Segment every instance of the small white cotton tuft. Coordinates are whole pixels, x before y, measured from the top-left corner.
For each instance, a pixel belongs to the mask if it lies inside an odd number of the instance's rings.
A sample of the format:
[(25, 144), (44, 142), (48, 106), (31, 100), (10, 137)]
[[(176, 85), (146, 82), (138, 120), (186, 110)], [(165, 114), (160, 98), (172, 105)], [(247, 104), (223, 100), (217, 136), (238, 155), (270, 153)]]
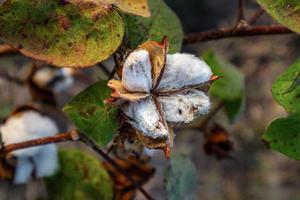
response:
[(150, 92), (152, 85), (151, 70), (152, 68), (148, 51), (144, 50), (136, 50), (129, 55), (124, 64), (122, 74), (122, 83), (123, 87), (132, 92)]
[(212, 75), (212, 72), (209, 66), (201, 59), (191, 54), (185, 54), (177, 53), (170, 55), (168, 54), (165, 68), (163, 76), (161, 81), (158, 87), (158, 90), (167, 89), (181, 88), (185, 86), (196, 85), (204, 82), (209, 81)]
[[(2, 125), (0, 127), (1, 132), (3, 141), (5, 144), (9, 144), (21, 142), (44, 137), (52, 136), (58, 133), (58, 129), (54, 121), (47, 117), (42, 115), (38, 112), (31, 110), (33, 111), (27, 111), (13, 115)], [(25, 183), (29, 180), (34, 169), (37, 177), (41, 177), (48, 176), (54, 174), (58, 167), (57, 148), (55, 144), (50, 144), (48, 145), (40, 146), (14, 151), (13, 150), (12, 154), (17, 157), (17, 162), (15, 174), (14, 179), (14, 183), (18, 184)]]
[[(39, 138), (44, 137), (52, 136), (58, 133), (58, 129), (57, 126), (53, 120), (35, 111), (26, 111), (26, 112), (9, 117), (5, 124), (0, 126), (0, 131), (2, 135), (3, 142), (6, 144), (18, 143)], [(32, 156), (36, 154), (44, 146), (35, 147), (19, 150), (12, 152), (13, 155), (20, 156)]]
[(192, 121), (196, 118), (202, 115), (207, 114), (211, 106), (209, 98), (204, 92), (197, 90), (194, 89), (189, 92), (185, 94), (179, 94), (168, 96), (163, 96), (158, 98), (158, 99), (162, 104), (162, 105), (165, 115), (167, 121), (176, 123), (183, 122), (187, 123)]
[(41, 177), (51, 176), (52, 175), (57, 171), (58, 167), (58, 163), (57, 146), (54, 144), (44, 145), (43, 148), (37, 154), (33, 156), (33, 160), (35, 167), (35, 169), (36, 177), (40, 178)]
[(33, 164), (30, 159), (29, 157), (18, 157), (17, 159), (17, 163), (15, 171), (14, 179), (14, 183), (17, 184), (24, 184), (28, 182), (32, 174), (33, 170)]
[(147, 99), (135, 102), (131, 102), (123, 107), (122, 109), (125, 115), (129, 117), (131, 121), (130, 122), (134, 127), (142, 132), (145, 136), (150, 137), (154, 139), (166, 137), (168, 136), (168, 130), (160, 120), (160, 117), (157, 109), (156, 106), (151, 98), (147, 98)]

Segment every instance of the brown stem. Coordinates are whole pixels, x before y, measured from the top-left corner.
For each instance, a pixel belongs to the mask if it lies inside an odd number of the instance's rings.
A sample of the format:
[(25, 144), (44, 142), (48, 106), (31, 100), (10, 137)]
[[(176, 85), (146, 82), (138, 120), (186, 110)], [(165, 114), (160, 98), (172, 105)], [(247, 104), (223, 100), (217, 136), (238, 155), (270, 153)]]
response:
[(0, 55), (5, 54), (11, 53), (18, 52), (18, 50), (6, 44), (1, 44), (0, 47)]
[(146, 198), (146, 199), (151, 200), (153, 199), (132, 177), (128, 175), (126, 171), (121, 167), (103, 151), (100, 148), (95, 141), (86, 135), (75, 130), (73, 130), (68, 132), (56, 135), (51, 137), (41, 138), (24, 142), (6, 145), (0, 152), (2, 153), (0, 154), (6, 154), (12, 151), (42, 145), (54, 143), (58, 143), (68, 141), (79, 141), (83, 143), (92, 149), (99, 155), (109, 163), (116, 169), (134, 185)]
[(28, 141), (12, 144), (6, 145), (1, 151), (1, 153), (5, 153), (5, 154), (13, 151), (30, 147), (37, 146), (54, 143), (58, 143), (68, 141), (75, 141), (79, 140), (79, 136), (77, 132), (73, 130), (65, 133), (57, 134), (59, 135), (49, 137), (36, 139)]
[(257, 20), (265, 13), (263, 9), (264, 8), (259, 8), (249, 19), (247, 22), (249, 25), (254, 25), (252, 24), (256, 23)]
[(294, 32), (280, 25), (269, 25), (267, 26), (247, 26), (224, 28), (216, 29), (202, 32), (190, 33), (185, 36), (184, 41), (185, 44), (190, 44), (202, 41), (207, 41), (220, 39), (227, 38), (239, 37), (248, 36), (267, 35), (282, 34), (294, 33)]
[(238, 24), (243, 20), (245, 19), (244, 10), (244, 6), (245, 8), (244, 4), (245, 4), (244, 0), (238, 0), (238, 13), (237, 24)]

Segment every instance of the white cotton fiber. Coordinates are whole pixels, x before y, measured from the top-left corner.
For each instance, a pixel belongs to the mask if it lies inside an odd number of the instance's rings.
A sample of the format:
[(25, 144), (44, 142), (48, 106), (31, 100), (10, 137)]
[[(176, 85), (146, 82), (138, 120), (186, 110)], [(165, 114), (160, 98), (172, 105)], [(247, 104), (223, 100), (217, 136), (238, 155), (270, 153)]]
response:
[(167, 137), (168, 134), (168, 130), (160, 120), (160, 117), (157, 109), (152, 99), (149, 97), (147, 99), (135, 102), (131, 102), (127, 105), (125, 105), (122, 109), (125, 115), (129, 117), (131, 119), (130, 123), (136, 128), (142, 132), (145, 136), (151, 137), (154, 139), (165, 137)]
[(159, 90), (168, 89), (175, 89), (181, 88), (185, 86), (196, 85), (210, 80), (211, 75), (212, 77), (212, 72), (210, 68), (204, 61), (197, 57), (191, 54), (185, 54), (177, 53), (170, 55), (168, 54), (165, 68), (163, 76), (161, 81), (158, 87)]
[(159, 100), (162, 104), (163, 109), (165, 114), (166, 120), (170, 122), (183, 122), (187, 123), (192, 121), (199, 116), (207, 114), (211, 106), (209, 98), (204, 92), (194, 89), (185, 94), (179, 94), (168, 96), (159, 97)]
[[(26, 141), (45, 137), (52, 136), (58, 133), (58, 129), (54, 121), (47, 117), (42, 115), (36, 111), (32, 110), (30, 111), (26, 111), (22, 113), (18, 113), (9, 117), (7, 121), (2, 125), (1, 124), (0, 129), (2, 135), (3, 143), (8, 144), (17, 143)], [(12, 152), (13, 155), (17, 157), (17, 162), (14, 180), (15, 184), (26, 183), (30, 178), (34, 169), (36, 173), (36, 177), (42, 177), (51, 175), (55, 172), (58, 167), (57, 148), (55, 144), (46, 145), (17, 150)]]
[(122, 83), (123, 87), (132, 92), (150, 92), (152, 86), (151, 71), (152, 68), (150, 60), (149, 53), (145, 50), (136, 50), (129, 55), (124, 64), (122, 74)]

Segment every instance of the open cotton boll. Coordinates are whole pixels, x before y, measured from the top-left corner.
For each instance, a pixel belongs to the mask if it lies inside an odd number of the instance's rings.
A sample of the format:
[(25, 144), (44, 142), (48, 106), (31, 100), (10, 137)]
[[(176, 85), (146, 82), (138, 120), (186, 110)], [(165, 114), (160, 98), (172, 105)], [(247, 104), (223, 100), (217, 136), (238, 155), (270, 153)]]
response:
[[(56, 81), (56, 83), (53, 79), (54, 85), (52, 87), (55, 92), (60, 92), (65, 91), (70, 88), (73, 84), (74, 83), (74, 79), (72, 75), (73, 72), (66, 68), (64, 68), (57, 71), (56, 77), (58, 81)], [(50, 85), (51, 87), (51, 82)]]
[(202, 60), (198, 58), (191, 54), (185, 54), (175, 53), (177, 54), (167, 55), (166, 65), (162, 79), (157, 89), (159, 90), (168, 89), (175, 89), (181, 88), (185, 86), (189, 86), (199, 84), (204, 82), (209, 81), (212, 75), (212, 72), (209, 66)]
[(162, 107), (167, 121), (176, 123), (183, 122), (187, 123), (193, 121), (193, 120), (201, 115), (207, 114), (211, 106), (209, 98), (204, 92), (194, 89), (184, 94), (179, 94), (168, 96), (162, 96), (157, 99), (162, 103)]
[(34, 157), (33, 155), (33, 160), (35, 168), (36, 177), (41, 178), (39, 177), (44, 177), (52, 175), (57, 171), (59, 165), (58, 164), (57, 146), (54, 144), (48, 144), (50, 145), (45, 145)]
[[(27, 112), (17, 114), (9, 117), (6, 123), (0, 126), (0, 131), (2, 135), (3, 142), (6, 144), (18, 143), (43, 137), (52, 136), (58, 133), (58, 129), (55, 123), (50, 118), (46, 117), (35, 111), (25, 111)], [(38, 146), (20, 150), (14, 151), (13, 150), (12, 154), (18, 156), (33, 156), (44, 147), (42, 146)]]
[(28, 182), (32, 174), (33, 170), (33, 164), (30, 159), (29, 157), (18, 157), (15, 171), (14, 180), (13, 182), (16, 184), (24, 184)]
[[(58, 133), (58, 128), (54, 121), (47, 117), (42, 115), (38, 112), (34, 110), (29, 110), (23, 112), (17, 113), (8, 118), (4, 124), (0, 126), (0, 130), (2, 135), (3, 142), (6, 144), (16, 143), (44, 137), (52, 136)], [(34, 170), (37, 177), (42, 177), (52, 175), (56, 171), (58, 167), (57, 148), (55, 144), (50, 144), (48, 145), (40, 146), (14, 151), (13, 150), (12, 154), (17, 157), (17, 163), (14, 178), (14, 183), (19, 184), (23, 184), (27, 182), (30, 178)]]
[(129, 91), (134, 92), (150, 92), (152, 85), (151, 70), (152, 68), (150, 59), (148, 51), (144, 50), (137, 50), (133, 52), (127, 57), (127, 58), (124, 64), (122, 74), (122, 83), (123, 87)]
[(168, 135), (168, 130), (160, 120), (160, 117), (157, 109), (155, 104), (151, 98), (150, 97), (144, 100), (133, 102), (131, 102), (123, 107), (122, 110), (127, 117), (130, 118), (130, 122), (132, 126), (141, 131), (145, 136), (150, 137), (154, 139), (167, 137)]

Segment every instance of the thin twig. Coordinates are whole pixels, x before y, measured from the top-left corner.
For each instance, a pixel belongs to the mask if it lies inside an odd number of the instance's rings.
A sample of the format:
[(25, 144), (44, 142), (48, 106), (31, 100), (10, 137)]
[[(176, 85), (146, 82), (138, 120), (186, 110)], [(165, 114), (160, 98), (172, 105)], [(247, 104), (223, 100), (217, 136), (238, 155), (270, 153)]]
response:
[(125, 170), (121, 167), (112, 159), (103, 151), (99, 148), (96, 142), (86, 135), (81, 133), (80, 134), (79, 140), (91, 148), (108, 162), (116, 169), (125, 177), (145, 196), (147, 200), (153, 200), (153, 198), (142, 188), (140, 184), (139, 184), (130, 176), (128, 174)]
[(6, 44), (1, 44), (0, 47), (0, 55), (11, 53), (18, 52), (18, 50)]
[(256, 21), (266, 12), (262, 9), (264, 8), (260, 8), (248, 19), (250, 20), (247, 20), (248, 25), (252, 25), (256, 23)]
[(58, 143), (68, 141), (75, 141), (79, 140), (79, 136), (77, 132), (73, 130), (65, 133), (57, 134), (59, 135), (49, 137), (36, 139), (19, 143), (12, 144), (6, 145), (4, 147), (1, 151), (1, 153), (5, 153), (6, 154), (13, 151), (26, 148), (48, 144), (54, 143)]
[(57, 143), (69, 141), (79, 141), (83, 143), (92, 149), (105, 160), (110, 164), (117, 170), (125, 177), (145, 196), (147, 200), (151, 200), (153, 199), (132, 177), (127, 174), (128, 173), (112, 159), (103, 151), (100, 148), (95, 141), (86, 135), (75, 130), (73, 130), (68, 132), (56, 135), (51, 137), (41, 138), (24, 142), (6, 145), (0, 152), (2, 154), (6, 154), (13, 151), (17, 150), (36, 146), (49, 144), (53, 143)]
[(270, 25), (266, 26), (248, 26), (223, 28), (206, 31), (202, 32), (190, 33), (185, 36), (184, 41), (185, 44), (190, 44), (203, 41), (207, 41), (220, 39), (238, 37), (250, 36), (265, 35), (285, 34), (294, 33), (294, 32), (280, 25)]
[(238, 0), (238, 11), (237, 24), (238, 24), (243, 20), (245, 19), (244, 10), (245, 4), (244, 0)]

